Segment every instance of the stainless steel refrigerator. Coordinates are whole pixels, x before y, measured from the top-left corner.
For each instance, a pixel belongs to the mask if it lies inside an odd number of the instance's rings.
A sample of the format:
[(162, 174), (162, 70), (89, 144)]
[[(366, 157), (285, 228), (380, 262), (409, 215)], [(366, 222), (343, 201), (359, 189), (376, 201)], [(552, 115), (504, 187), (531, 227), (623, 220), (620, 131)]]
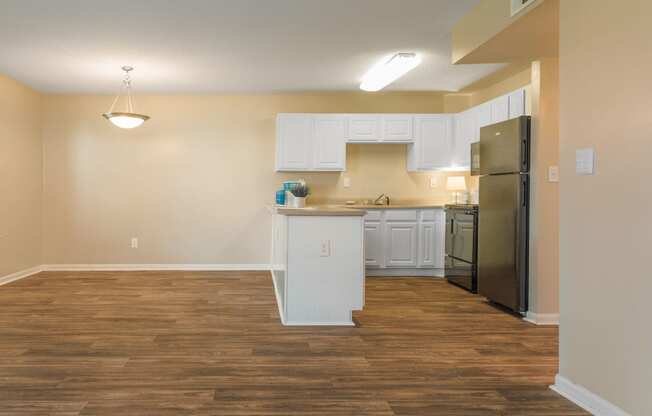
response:
[(522, 314), (526, 312), (528, 307), (528, 274), (529, 270), (528, 251), (529, 230), (530, 148), (530, 127), (531, 121), (528, 115), (481, 128), (479, 152), (480, 156), (479, 203), (478, 248), (478, 292), (493, 302)]

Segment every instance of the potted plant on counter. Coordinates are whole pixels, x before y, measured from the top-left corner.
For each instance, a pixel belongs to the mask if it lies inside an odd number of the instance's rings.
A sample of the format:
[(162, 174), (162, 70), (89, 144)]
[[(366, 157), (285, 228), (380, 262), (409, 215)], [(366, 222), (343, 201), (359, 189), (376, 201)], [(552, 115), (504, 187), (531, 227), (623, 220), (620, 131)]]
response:
[(293, 196), (291, 203), (292, 207), (297, 208), (304, 208), (306, 199), (310, 192), (309, 187), (304, 184), (301, 184), (291, 189), (290, 193), (291, 192)]

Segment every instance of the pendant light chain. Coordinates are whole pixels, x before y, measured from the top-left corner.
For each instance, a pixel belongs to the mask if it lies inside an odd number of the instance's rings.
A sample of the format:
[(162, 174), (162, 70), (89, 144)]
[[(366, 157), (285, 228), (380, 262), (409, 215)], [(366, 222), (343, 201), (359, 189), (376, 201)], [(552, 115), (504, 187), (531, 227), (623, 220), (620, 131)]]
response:
[(131, 81), (130, 77), (129, 72), (128, 70), (125, 70), (125, 77), (124, 81), (123, 81), (126, 88), (127, 94), (127, 98), (128, 112), (133, 113), (133, 107), (131, 89)]

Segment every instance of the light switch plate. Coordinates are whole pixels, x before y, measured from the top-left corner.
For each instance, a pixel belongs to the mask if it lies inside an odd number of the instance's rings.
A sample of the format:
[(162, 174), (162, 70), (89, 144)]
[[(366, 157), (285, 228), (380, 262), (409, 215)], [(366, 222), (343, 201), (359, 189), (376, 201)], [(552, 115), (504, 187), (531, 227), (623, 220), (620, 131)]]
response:
[(594, 169), (595, 157), (593, 148), (585, 148), (581, 149), (576, 149), (576, 173), (579, 175), (594, 175)]
[(554, 183), (559, 182), (559, 167), (554, 165), (548, 167), (548, 181)]
[(323, 257), (329, 257), (331, 254), (331, 241), (329, 240), (323, 240), (321, 241), (320, 250), (320, 256)]
[(430, 179), (430, 188), (434, 188), (438, 187), (439, 181), (438, 182), (438, 177), (434, 176), (431, 176)]
[(351, 186), (351, 179), (348, 177), (344, 177), (343, 180), (343, 184), (344, 188), (350, 188)]

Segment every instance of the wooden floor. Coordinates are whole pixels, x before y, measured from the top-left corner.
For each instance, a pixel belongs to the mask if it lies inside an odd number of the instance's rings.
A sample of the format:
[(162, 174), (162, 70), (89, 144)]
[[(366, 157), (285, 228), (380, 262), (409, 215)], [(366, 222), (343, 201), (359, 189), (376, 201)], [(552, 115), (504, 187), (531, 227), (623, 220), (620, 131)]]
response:
[(267, 273), (183, 272), (47, 272), (0, 287), (0, 415), (464, 415), (586, 415), (582, 410), (548, 390), (557, 368), (557, 328), (534, 326), (497, 310), (475, 297), (441, 280), (424, 279), (367, 278), (366, 309), (356, 315), (357, 328), (287, 328), (280, 325), (271, 280)]

